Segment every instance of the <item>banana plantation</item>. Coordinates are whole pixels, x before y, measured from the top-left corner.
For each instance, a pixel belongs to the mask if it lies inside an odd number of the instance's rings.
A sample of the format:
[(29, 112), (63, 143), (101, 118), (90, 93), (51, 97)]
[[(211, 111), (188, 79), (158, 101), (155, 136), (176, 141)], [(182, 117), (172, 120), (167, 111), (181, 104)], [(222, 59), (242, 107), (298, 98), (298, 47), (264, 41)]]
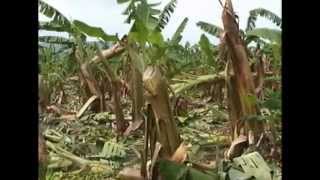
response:
[[(126, 22), (130, 27), (124, 36), (106, 33), (103, 29), (82, 21), (66, 17), (57, 9), (44, 1), (39, 0), (39, 13), (49, 18), (49, 21), (39, 21), (39, 31), (46, 31), (64, 33), (69, 36), (39, 35), (38, 39), (39, 69), (38, 79), (39, 93), (38, 109), (39, 113), (39, 180), (73, 179), (170, 180), (226, 180), (251, 179), (262, 180), (281, 179), (281, 145), (281, 18), (271, 11), (262, 7), (250, 11), (247, 19), (242, 19), (247, 25), (245, 29), (239, 28), (239, 18), (231, 0), (220, 1), (222, 26), (215, 25), (215, 22), (200, 21), (196, 23), (196, 27), (203, 32), (196, 44), (181, 43), (183, 33), (190, 19), (184, 18), (170, 38), (164, 38), (163, 32), (180, 1), (172, 0), (162, 8), (158, 8), (160, 3), (151, 3), (146, 0), (117, 0), (118, 5), (126, 5), (125, 11), (118, 13), (127, 17)], [(265, 19), (280, 28), (276, 29), (255, 26), (258, 19)], [(219, 38), (219, 43), (209, 42), (211, 37)], [(88, 41), (92, 37), (96, 41)]]

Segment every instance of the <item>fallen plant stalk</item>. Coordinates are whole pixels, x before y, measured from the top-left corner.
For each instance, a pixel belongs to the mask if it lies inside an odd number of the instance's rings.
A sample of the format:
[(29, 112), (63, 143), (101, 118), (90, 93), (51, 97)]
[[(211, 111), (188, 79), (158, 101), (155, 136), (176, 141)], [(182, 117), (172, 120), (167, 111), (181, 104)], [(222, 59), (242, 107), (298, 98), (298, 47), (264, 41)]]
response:
[(87, 167), (91, 170), (101, 172), (112, 172), (112, 169), (106, 165), (100, 162), (96, 161), (92, 161), (85, 159), (79, 157), (59, 147), (48, 141), (46, 141), (46, 143), (47, 147), (53, 151), (58, 155), (71, 161), (76, 165), (82, 169), (82, 168)]

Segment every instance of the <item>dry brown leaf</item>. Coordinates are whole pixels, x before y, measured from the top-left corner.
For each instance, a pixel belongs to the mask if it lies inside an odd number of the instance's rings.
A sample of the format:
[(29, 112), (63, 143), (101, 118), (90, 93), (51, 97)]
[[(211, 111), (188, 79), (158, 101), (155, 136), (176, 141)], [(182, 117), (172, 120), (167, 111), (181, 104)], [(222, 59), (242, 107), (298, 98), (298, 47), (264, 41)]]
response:
[(60, 118), (61, 119), (69, 121), (74, 120), (76, 120), (76, 115), (74, 114), (63, 114), (65, 115), (61, 115)]
[(145, 179), (141, 176), (140, 171), (139, 169), (130, 168), (126, 167), (128, 168), (125, 168), (121, 171), (119, 172), (118, 177), (121, 180), (141, 180)]
[(131, 124), (129, 126), (124, 133), (124, 136), (128, 136), (129, 135), (131, 131), (135, 131), (136, 130), (142, 125), (143, 121), (143, 119), (142, 119), (135, 121)]
[(54, 105), (50, 105), (52, 106), (48, 106), (46, 107), (47, 111), (47, 112), (51, 113), (55, 113), (59, 115), (63, 114), (62, 113), (60, 109), (56, 106)]
[(47, 148), (45, 142), (45, 141), (42, 135), (39, 135), (38, 140), (38, 159), (39, 163), (46, 163), (48, 159), (47, 160), (48, 156)]
[(233, 141), (229, 149), (226, 154), (227, 159), (232, 159), (241, 155), (246, 147), (248, 146), (248, 138), (246, 136), (242, 135), (241, 134), (238, 138)]
[(93, 101), (94, 101), (99, 97), (95, 95), (94, 95), (90, 97), (87, 101), (82, 107), (79, 111), (76, 116), (78, 118), (80, 118), (85, 111)]
[(187, 156), (187, 146), (183, 143), (182, 142), (175, 152), (171, 157), (170, 160), (181, 164), (186, 160)]

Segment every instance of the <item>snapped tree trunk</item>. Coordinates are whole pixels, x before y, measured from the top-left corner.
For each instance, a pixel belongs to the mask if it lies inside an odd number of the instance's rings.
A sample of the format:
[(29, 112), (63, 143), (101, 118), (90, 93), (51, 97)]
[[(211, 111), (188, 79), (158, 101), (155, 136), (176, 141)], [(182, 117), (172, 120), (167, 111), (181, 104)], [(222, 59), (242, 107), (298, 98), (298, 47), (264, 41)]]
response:
[[(154, 66), (150, 66), (146, 68), (146, 69), (143, 75), (143, 79), (144, 87), (146, 91), (146, 96), (147, 101), (151, 104), (152, 108), (155, 118), (155, 124), (152, 124), (149, 126), (156, 127), (156, 132), (157, 141), (161, 142), (162, 148), (159, 156), (162, 158), (170, 158), (179, 146), (181, 142), (181, 140), (177, 130), (176, 124), (173, 118), (169, 102), (168, 86), (158, 67)], [(153, 139), (152, 134), (150, 139)]]
[(139, 128), (143, 121), (143, 118), (141, 113), (144, 102), (143, 95), (143, 91), (142, 72), (138, 69), (137, 65), (138, 66), (136, 62), (139, 61), (135, 58), (138, 58), (138, 54), (135, 48), (129, 46), (128, 49), (130, 61), (131, 71), (130, 87), (131, 91), (132, 103), (132, 116), (133, 122), (129, 128), (127, 130), (125, 134), (129, 134), (130, 132), (135, 130)]
[(255, 91), (258, 97), (260, 98), (262, 96), (263, 92), (262, 93), (264, 82), (264, 65), (263, 60), (264, 56), (263, 56), (259, 53), (257, 54), (258, 58), (257, 56), (257, 61), (255, 69), (256, 69), (257, 75), (255, 79)]
[(92, 94), (87, 97), (91, 97), (91, 95), (95, 95), (99, 97), (100, 103), (98, 104), (93, 104), (93, 106), (101, 107), (100, 108), (100, 112), (104, 111), (106, 107), (104, 99), (104, 95), (101, 90), (96, 79), (94, 77), (92, 73), (92, 64), (95, 64), (100, 62), (104, 59), (109, 59), (123, 52), (124, 48), (121, 42), (118, 42), (113, 46), (109, 49), (103, 50), (101, 56), (97, 55), (90, 60), (90, 61), (85, 62), (81, 61), (83, 60), (81, 56), (76, 52), (79, 50), (76, 50), (75, 57), (78, 62), (80, 65), (80, 69), (82, 77), (84, 78), (88, 88)]
[(231, 110), (230, 117), (233, 122), (233, 138), (237, 137), (241, 134), (248, 136), (249, 144), (253, 144), (255, 141), (255, 137), (258, 137), (259, 130), (257, 126), (257, 121), (252, 121), (250, 122), (244, 119), (252, 115), (256, 115), (257, 113), (256, 103), (253, 101), (256, 97), (254, 84), (248, 61), (248, 58), (245, 46), (243, 41), (240, 37), (240, 33), (237, 21), (236, 20), (232, 5), (231, 0), (226, 0), (223, 11), (222, 15), (222, 19), (224, 28), (224, 37), (228, 47), (231, 58), (232, 69), (234, 73), (234, 79), (230, 78), (229, 87), (230, 88), (229, 93), (231, 93), (229, 96), (230, 105)]
[(113, 80), (112, 83), (112, 101), (114, 104), (115, 113), (117, 120), (117, 125), (116, 123), (118, 133), (121, 134), (123, 134), (126, 129), (126, 124), (125, 124), (123, 112), (120, 103), (120, 94), (119, 81), (115, 80)]
[(85, 81), (86, 85), (87, 86), (91, 93), (91, 95), (95, 95), (99, 98), (100, 102), (99, 104), (93, 104), (93, 107), (100, 107), (99, 111), (97, 108), (92, 108), (97, 112), (103, 112), (105, 108), (105, 104), (103, 95), (98, 85), (98, 83), (94, 76), (92, 72), (92, 68), (90, 65), (89, 61), (84, 61), (85, 56), (84, 58), (80, 53), (80, 50), (78, 49), (77, 48), (75, 57), (80, 66), (80, 73), (82, 77)]
[(86, 81), (81, 71), (81, 69), (78, 74), (79, 78), (79, 85), (80, 91), (81, 101), (79, 102), (84, 102), (88, 99), (90, 98), (91, 93), (86, 83)]
[[(119, 85), (121, 84), (120, 80), (118, 78), (106, 63), (102, 62), (103, 65), (107, 73), (107, 76), (109, 80), (111, 83), (111, 91), (112, 101), (114, 108), (114, 112), (116, 116), (117, 121), (116, 123), (117, 131), (119, 134), (123, 134), (126, 129), (126, 125), (124, 119), (124, 117), (120, 102), (120, 89)], [(100, 52), (98, 52), (98, 56), (102, 59), (103, 59), (103, 54)]]

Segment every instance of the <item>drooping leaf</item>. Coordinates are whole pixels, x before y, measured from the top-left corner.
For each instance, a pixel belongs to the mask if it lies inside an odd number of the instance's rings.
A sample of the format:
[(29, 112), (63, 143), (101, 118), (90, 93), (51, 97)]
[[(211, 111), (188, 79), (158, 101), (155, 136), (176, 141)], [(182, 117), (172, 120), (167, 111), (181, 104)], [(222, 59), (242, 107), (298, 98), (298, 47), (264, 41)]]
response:
[(264, 17), (273, 22), (273, 23), (281, 28), (282, 24), (282, 21), (280, 17), (274, 13), (268, 10), (262, 8), (258, 8), (250, 11), (250, 14), (247, 23), (246, 32), (247, 32), (255, 28), (255, 23), (257, 19), (258, 16)]
[(157, 29), (159, 30), (163, 30), (166, 25), (168, 24), (169, 20), (170, 17), (172, 13), (173, 13), (177, 3), (177, 0), (171, 0), (164, 8), (161, 13), (159, 17)]
[(177, 44), (181, 41), (182, 37), (182, 35), (181, 35), (185, 28), (188, 21), (188, 18), (187, 17), (185, 18), (184, 19), (178, 27), (171, 39), (170, 42), (171, 45), (176, 44)]
[(202, 29), (204, 31), (218, 38), (219, 38), (220, 35), (223, 31), (223, 29), (218, 26), (208, 23), (201, 21), (199, 21), (196, 25)]
[[(134, 1), (131, 1), (129, 5), (127, 7), (122, 13), (122, 15), (128, 15), (132, 12), (135, 7), (134, 5)], [(129, 19), (125, 20), (127, 21)], [(131, 23), (129, 22), (127, 22), (127, 23)]]
[(254, 36), (270, 40), (272, 42), (280, 43), (281, 41), (281, 32), (280, 30), (265, 28), (256, 28), (247, 32), (247, 36)]
[(118, 39), (117, 37), (113, 35), (109, 35), (104, 32), (102, 28), (98, 27), (90, 26), (83, 22), (78, 20), (74, 20), (73, 23), (80, 31), (88, 35), (89, 36), (100, 38), (104, 40), (105, 41), (117, 41)]
[(248, 45), (252, 42), (258, 42), (256, 43), (262, 42), (264, 41), (260, 40), (262, 39), (257, 36), (253, 35), (249, 35), (247, 36), (246, 36), (245, 40), (245, 44)]
[(45, 2), (41, 0), (38, 1), (39, 4), (40, 12), (44, 15), (49, 18), (52, 18), (51, 22), (58, 24), (64, 27), (70, 28), (70, 24), (71, 24), (69, 20), (61, 13), (56, 9), (50, 5)]
[(196, 78), (195, 79), (187, 80), (183, 82), (181, 82), (171, 85), (172, 88), (175, 92), (175, 94), (179, 94), (191, 88), (201, 84), (204, 83), (212, 82), (213, 81), (224, 78), (223, 76), (216, 74), (212, 74), (210, 75), (204, 75), (196, 76)]

